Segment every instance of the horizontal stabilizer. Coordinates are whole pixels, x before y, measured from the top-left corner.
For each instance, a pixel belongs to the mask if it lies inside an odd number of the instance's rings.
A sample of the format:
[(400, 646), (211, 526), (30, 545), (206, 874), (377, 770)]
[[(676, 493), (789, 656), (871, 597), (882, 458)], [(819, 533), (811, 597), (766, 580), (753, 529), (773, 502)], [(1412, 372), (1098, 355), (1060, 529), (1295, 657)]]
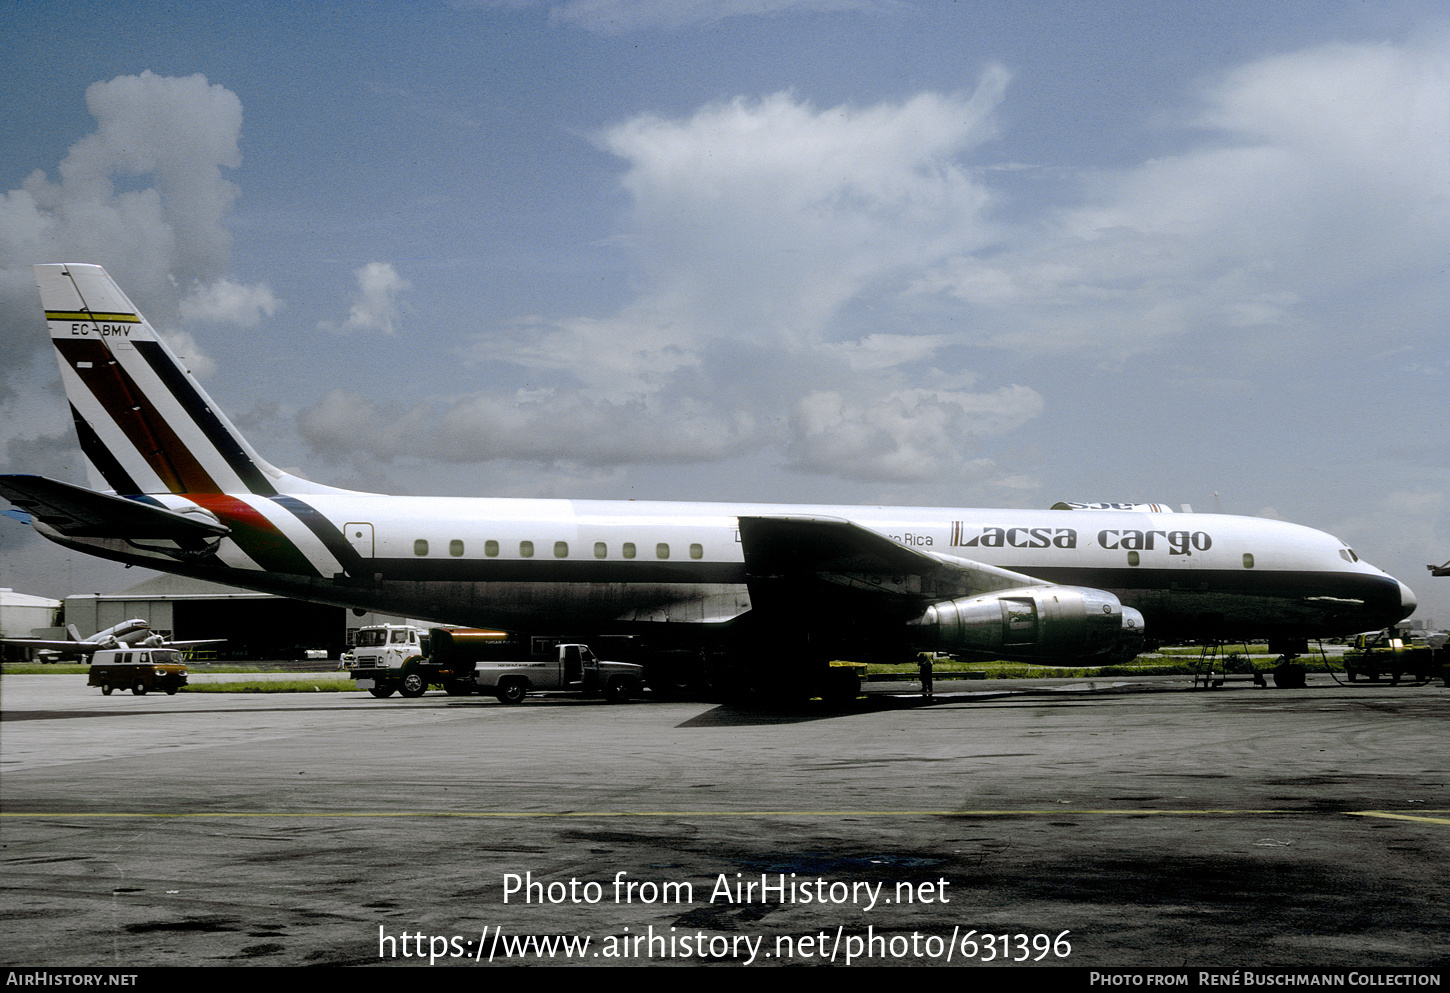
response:
[(231, 529), (214, 521), (175, 513), (162, 507), (118, 496), (96, 492), (80, 486), (34, 475), (0, 475), (0, 494), (44, 524), (67, 537), (142, 539), (172, 539), (180, 542), (213, 539), (229, 534)]

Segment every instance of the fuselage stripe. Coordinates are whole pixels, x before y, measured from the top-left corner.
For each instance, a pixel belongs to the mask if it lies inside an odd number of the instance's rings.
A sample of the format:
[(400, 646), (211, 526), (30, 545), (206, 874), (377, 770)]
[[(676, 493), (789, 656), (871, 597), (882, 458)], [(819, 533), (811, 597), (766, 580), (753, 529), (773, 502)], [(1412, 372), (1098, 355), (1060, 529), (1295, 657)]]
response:
[(275, 489), (245, 451), (229, 429), (223, 423), (166, 351), (155, 341), (137, 341), (134, 346), (220, 455), (252, 493), (268, 496), (276, 495)]
[(75, 341), (53, 339), (57, 351), (125, 435), (140, 456), (173, 493), (220, 493), (221, 488), (176, 434), (151, 401), (100, 341)]
[(115, 492), (122, 494), (140, 493), (142, 489), (96, 433), (94, 429), (72, 403), (70, 407), (78, 439), (83, 453)]
[(277, 526), (258, 510), (234, 496), (223, 494), (188, 494), (188, 499), (216, 515), (221, 522), (232, 529), (229, 538), (264, 570), (299, 576), (319, 576), (319, 571), (307, 557)]
[(48, 321), (70, 321), (120, 323), (142, 323), (139, 315), (126, 313), (94, 313), (87, 311), (46, 311), (46, 317)]
[(296, 497), (287, 495), (277, 495), (270, 499), (296, 516), (323, 544), (351, 576), (358, 577), (367, 575), (370, 568), (334, 524), (325, 516)]

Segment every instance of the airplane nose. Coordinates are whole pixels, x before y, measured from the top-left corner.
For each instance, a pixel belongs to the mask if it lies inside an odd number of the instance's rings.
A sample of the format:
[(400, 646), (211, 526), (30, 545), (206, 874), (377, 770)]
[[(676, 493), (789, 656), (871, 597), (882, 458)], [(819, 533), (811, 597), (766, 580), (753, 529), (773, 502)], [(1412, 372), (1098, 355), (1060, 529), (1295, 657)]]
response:
[(1402, 612), (1402, 619), (1409, 617), (1414, 611), (1418, 604), (1417, 598), (1411, 589), (1407, 585), (1402, 582), (1398, 582), (1401, 598)]

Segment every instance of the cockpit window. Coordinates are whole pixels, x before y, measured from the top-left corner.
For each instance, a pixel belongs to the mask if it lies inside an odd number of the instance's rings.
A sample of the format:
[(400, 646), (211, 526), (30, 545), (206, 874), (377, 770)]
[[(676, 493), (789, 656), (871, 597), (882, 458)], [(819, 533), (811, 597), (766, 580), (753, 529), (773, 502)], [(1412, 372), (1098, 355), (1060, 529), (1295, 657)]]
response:
[(1353, 550), (1346, 547), (1340, 549), (1339, 553), (1341, 557), (1350, 562), (1355, 563), (1359, 561), (1358, 557)]

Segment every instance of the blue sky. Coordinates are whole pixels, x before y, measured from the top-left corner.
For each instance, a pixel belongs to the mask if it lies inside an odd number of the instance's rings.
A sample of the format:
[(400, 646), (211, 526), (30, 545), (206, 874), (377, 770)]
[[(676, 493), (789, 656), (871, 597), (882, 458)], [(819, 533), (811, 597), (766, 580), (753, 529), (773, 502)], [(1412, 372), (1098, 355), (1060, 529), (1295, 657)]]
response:
[[(323, 482), (391, 492), (1046, 507), (1058, 500), (1139, 500), (1280, 517), (1328, 530), (1417, 589), (1425, 616), (1450, 624), (1450, 580), (1429, 579), (1423, 565), (1450, 557), (1447, 250), (1450, 246), (1450, 20), (1440, 3), (941, 3), (904, 0), (579, 0), (409, 3), (17, 3), (6, 23), (12, 58), (0, 98), (0, 468), (84, 481), (28, 266), (61, 259), (106, 264), (267, 458)], [(133, 576), (47, 546), (19, 525), (0, 520), (0, 584), (49, 595), (117, 586)]]

